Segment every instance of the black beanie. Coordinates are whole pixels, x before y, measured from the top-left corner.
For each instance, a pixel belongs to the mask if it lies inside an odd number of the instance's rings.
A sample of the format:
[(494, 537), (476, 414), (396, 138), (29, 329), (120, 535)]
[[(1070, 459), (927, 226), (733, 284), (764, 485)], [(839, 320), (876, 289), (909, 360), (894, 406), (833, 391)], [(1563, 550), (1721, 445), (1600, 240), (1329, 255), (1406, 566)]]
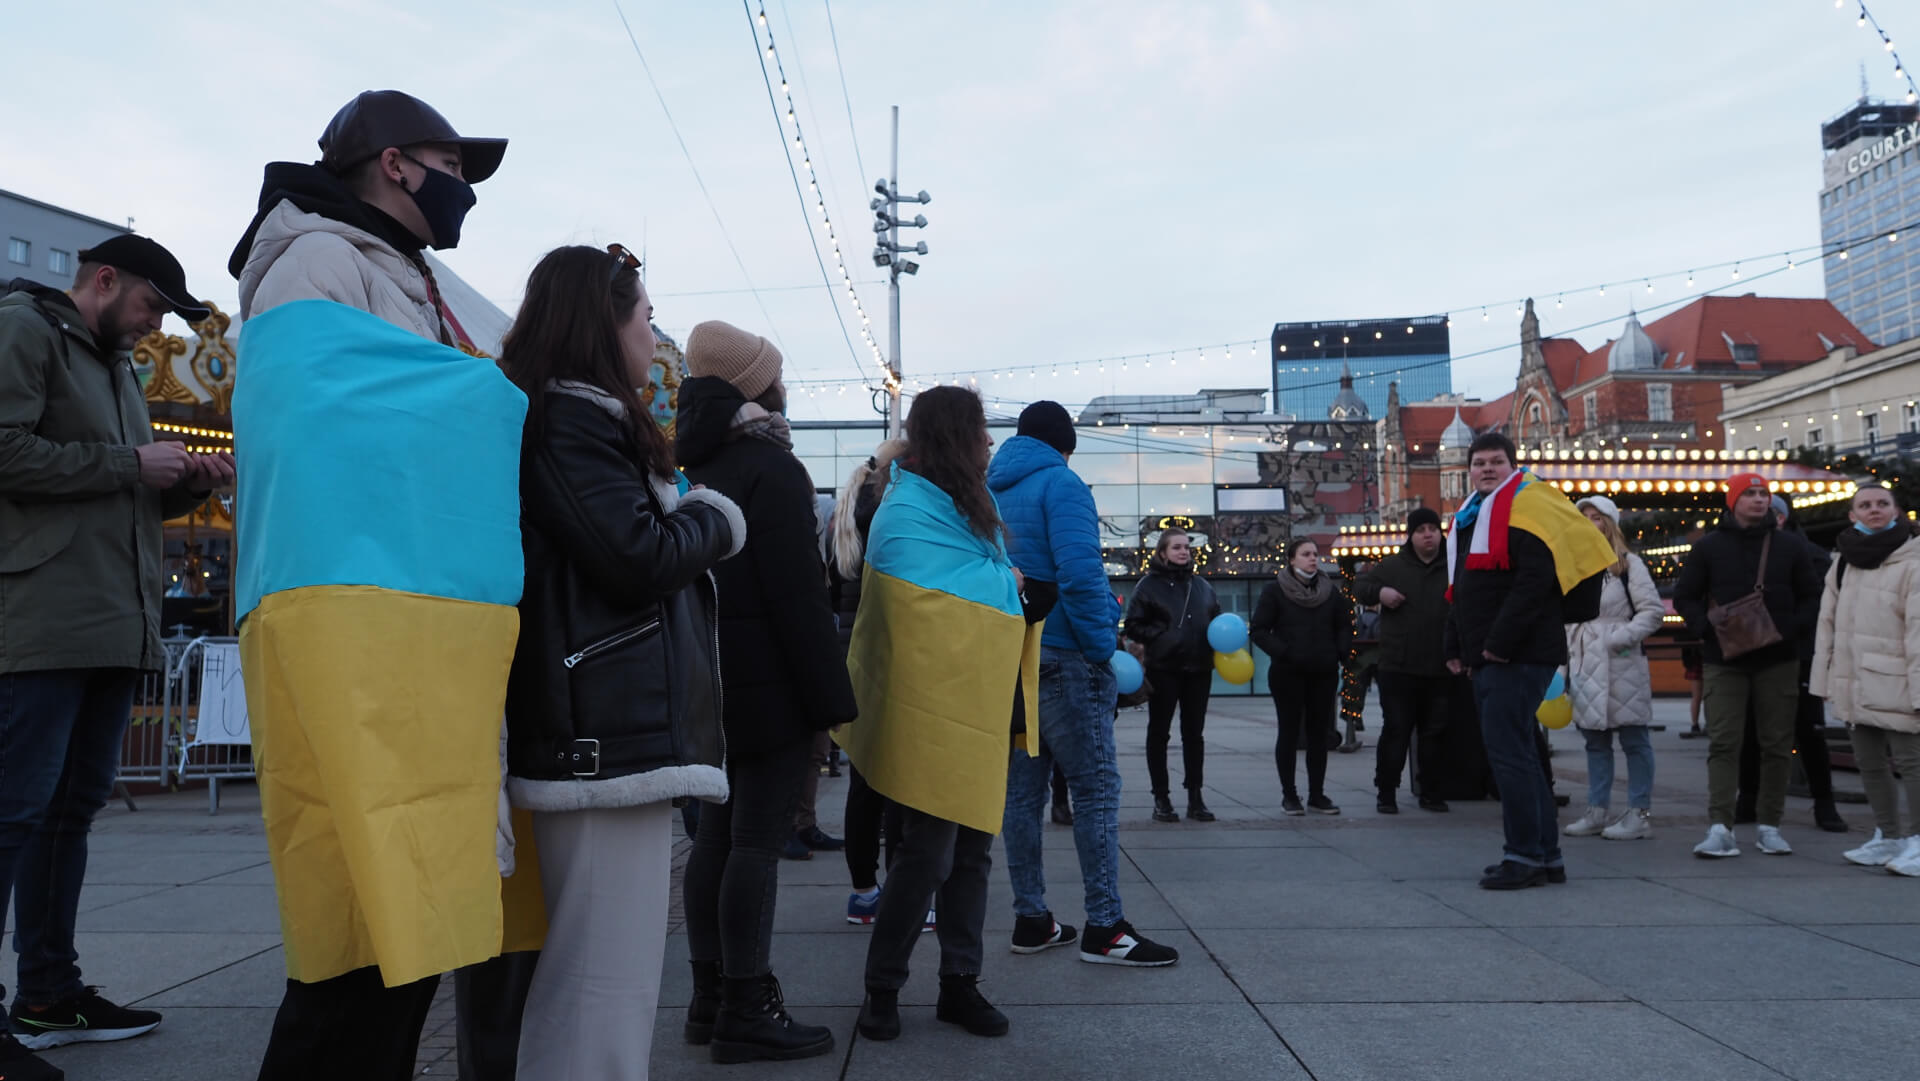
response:
[(1437, 528), (1441, 528), (1442, 524), (1440, 516), (1437, 511), (1426, 507), (1418, 507), (1409, 513), (1406, 524), (1406, 532), (1409, 537), (1423, 525), (1431, 525)]
[(1065, 456), (1073, 453), (1077, 445), (1077, 436), (1071, 415), (1057, 402), (1042, 399), (1024, 408), (1018, 419), (1017, 434), (1035, 438), (1049, 445)]

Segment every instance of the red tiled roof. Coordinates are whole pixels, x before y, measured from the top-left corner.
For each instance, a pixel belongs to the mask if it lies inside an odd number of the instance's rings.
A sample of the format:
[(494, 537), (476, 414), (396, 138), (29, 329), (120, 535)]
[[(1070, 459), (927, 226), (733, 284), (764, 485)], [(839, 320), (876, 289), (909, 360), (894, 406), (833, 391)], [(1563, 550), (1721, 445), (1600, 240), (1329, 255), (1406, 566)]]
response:
[(1574, 385), (1580, 378), (1577, 372), (1588, 355), (1585, 349), (1572, 339), (1548, 338), (1541, 341), (1541, 348), (1551, 378), (1556, 388), (1564, 388)]
[(1480, 406), (1477, 410), (1463, 411), (1463, 419), (1478, 433), (1505, 426), (1510, 417), (1514, 395), (1510, 392), (1498, 399)]
[[(1804, 364), (1827, 356), (1830, 351), (1821, 334), (1836, 347), (1852, 344), (1863, 354), (1877, 347), (1826, 299), (1765, 297), (1749, 294), (1736, 297), (1703, 297), (1643, 327), (1652, 341), (1663, 352), (1662, 367), (1671, 370), (1694, 370), (1704, 361), (1709, 366), (1756, 372)], [(1595, 380), (1606, 373), (1613, 340), (1584, 356), (1565, 374), (1549, 360), (1550, 374), (1561, 391)], [(1760, 363), (1736, 365), (1727, 339), (1736, 344), (1756, 344)], [(1542, 341), (1543, 352), (1561, 344), (1576, 345), (1562, 338)]]
[(1411, 405), (1401, 407), (1400, 420), (1403, 438), (1409, 446), (1419, 445), (1425, 451), (1430, 451), (1437, 445), (1442, 434), (1454, 417), (1455, 407), (1451, 405)]

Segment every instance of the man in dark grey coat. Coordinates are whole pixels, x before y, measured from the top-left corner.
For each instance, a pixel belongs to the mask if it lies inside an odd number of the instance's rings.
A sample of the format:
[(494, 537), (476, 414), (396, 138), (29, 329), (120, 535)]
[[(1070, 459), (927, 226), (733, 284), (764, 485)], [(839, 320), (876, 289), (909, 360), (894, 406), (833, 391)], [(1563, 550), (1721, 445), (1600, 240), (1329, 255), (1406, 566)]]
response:
[(1450, 808), (1433, 792), (1441, 770), (1442, 739), (1453, 717), (1461, 714), (1468, 691), (1464, 678), (1449, 671), (1444, 644), (1448, 607), (1444, 536), (1437, 511), (1423, 507), (1414, 509), (1407, 519), (1407, 540), (1398, 554), (1387, 557), (1356, 580), (1353, 591), (1360, 604), (1381, 606), (1379, 676), (1384, 727), (1378, 748), (1375, 780), (1379, 814), (1398, 814), (1397, 790), (1413, 733), (1418, 732), (1416, 786), (1421, 790), (1420, 808), (1443, 813)]

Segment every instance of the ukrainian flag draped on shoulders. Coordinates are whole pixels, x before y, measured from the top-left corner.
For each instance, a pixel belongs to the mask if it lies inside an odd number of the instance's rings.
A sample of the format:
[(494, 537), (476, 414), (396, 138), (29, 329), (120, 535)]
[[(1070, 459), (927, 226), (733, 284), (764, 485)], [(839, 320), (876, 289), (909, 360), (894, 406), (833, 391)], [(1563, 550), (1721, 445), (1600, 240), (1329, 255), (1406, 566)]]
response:
[(859, 721), (838, 730), (837, 739), (865, 780), (885, 797), (936, 817), (991, 834), (998, 833), (1002, 822), (1016, 682), (1022, 685), (1028, 731), (1035, 731), (1040, 625), (1028, 628), (1005, 544), (973, 534), (951, 497), (929, 481), (894, 464), (889, 488), (871, 524), (858, 613), (847, 660), (859, 708)]
[(238, 469), (236, 612), (257, 769), (280, 905), (288, 973), (310, 983), (376, 963), (390, 987), (494, 957), (502, 948), (501, 880), (495, 857), (500, 728), (523, 576), (517, 477), (526, 400), (493, 363), (423, 338), (344, 304), (311, 299), (280, 305), (247, 321), (241, 337), (233, 416)]
[(1488, 496), (1477, 492), (1456, 513), (1447, 536), (1447, 564), (1450, 583), (1455, 572), (1460, 531), (1470, 530), (1466, 567), (1470, 570), (1509, 570), (1508, 529), (1519, 528), (1539, 539), (1552, 553), (1561, 594), (1571, 593), (1579, 584), (1612, 566), (1618, 559), (1607, 540), (1558, 488), (1538, 480), (1528, 470), (1518, 469)]

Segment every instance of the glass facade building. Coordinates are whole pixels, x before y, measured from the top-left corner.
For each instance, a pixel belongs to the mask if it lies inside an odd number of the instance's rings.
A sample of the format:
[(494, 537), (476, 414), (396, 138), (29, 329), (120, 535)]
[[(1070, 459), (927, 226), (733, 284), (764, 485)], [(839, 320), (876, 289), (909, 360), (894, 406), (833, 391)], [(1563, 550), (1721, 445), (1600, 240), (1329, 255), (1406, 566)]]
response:
[(1275, 325), (1271, 342), (1275, 412), (1305, 421), (1325, 419), (1339, 391), (1343, 369), (1351, 368), (1356, 391), (1374, 417), (1384, 416), (1389, 384), (1398, 381), (1401, 402), (1425, 401), (1452, 392), (1450, 334), (1445, 315), (1408, 318), (1284, 323)]
[[(1829, 248), (1892, 230), (1920, 225), (1920, 106), (1862, 102), (1822, 127), (1826, 154), (1822, 189), (1819, 198), (1822, 241)], [(1902, 234), (1896, 242), (1884, 239), (1851, 248), (1845, 258), (1831, 253), (1823, 260), (1827, 298), (1874, 342), (1884, 346), (1920, 335), (1920, 239)]]

